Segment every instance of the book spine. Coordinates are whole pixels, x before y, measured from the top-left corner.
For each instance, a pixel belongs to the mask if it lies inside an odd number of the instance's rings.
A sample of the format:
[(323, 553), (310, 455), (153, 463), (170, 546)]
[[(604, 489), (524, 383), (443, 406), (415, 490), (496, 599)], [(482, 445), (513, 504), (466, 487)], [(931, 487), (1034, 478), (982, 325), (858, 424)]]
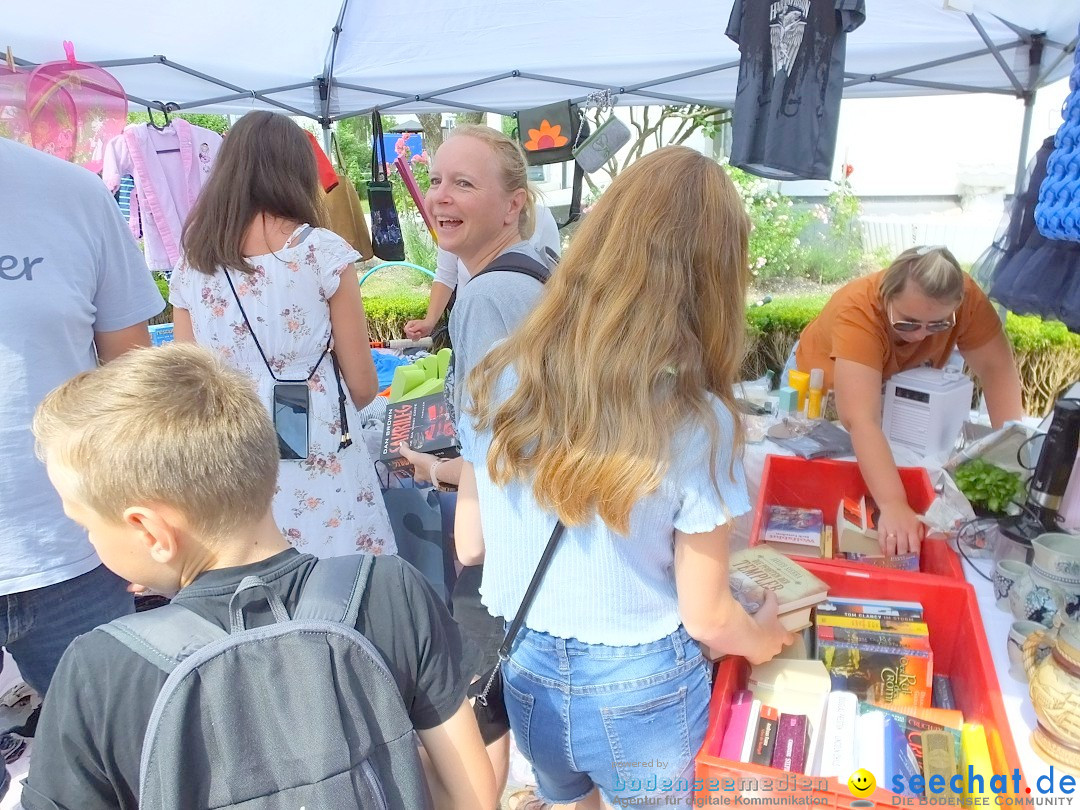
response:
[(817, 775), (845, 779), (855, 771), (855, 748), (857, 709), (858, 700), (855, 694), (848, 692), (831, 692), (828, 697), (824, 727), (821, 744), (822, 748), (821, 763)]
[(928, 786), (933, 790), (935, 786), (930, 783), (931, 777), (940, 777), (943, 785), (947, 785), (950, 779), (957, 774), (957, 761), (955, 745), (951, 735), (944, 731), (925, 731), (920, 734), (922, 751), (922, 773)]
[(955, 710), (956, 706), (951, 684), (949, 677), (942, 674), (935, 674), (933, 678), (932, 704), (935, 708)]
[(750, 762), (753, 750), (760, 718), (761, 706), (761, 700), (754, 699), (750, 704), (745, 730), (742, 747), (739, 758), (739, 762)]
[[(972, 778), (965, 780), (965, 795), (970, 799), (990, 795), (990, 785), (994, 770), (989, 753), (987, 740), (983, 726), (978, 724), (965, 723), (961, 732), (962, 773), (972, 775)], [(983, 791), (973, 789), (981, 784)], [(982, 778), (977, 780), (973, 777), (977, 775)]]
[(906, 635), (919, 635), (928, 636), (928, 626), (923, 622), (906, 621), (887, 617), (856, 616), (836, 615), (821, 611), (820, 604), (816, 612), (816, 623), (822, 626), (841, 627), (857, 630), (896, 633)]
[(731, 715), (721, 743), (720, 756), (725, 759), (736, 761), (740, 760), (746, 729), (752, 702), (743, 702), (731, 706)]
[[(891, 789), (893, 785), (900, 783), (904, 785), (904, 789), (901, 793), (907, 795), (916, 795), (910, 783), (912, 777), (921, 773), (914, 754), (907, 740), (904, 725), (890, 718), (885, 718), (885, 759), (886, 787)], [(900, 776), (900, 780), (895, 779)]]
[(858, 768), (867, 770), (872, 774), (884, 774), (884, 750), (885, 714), (875, 711), (871, 711), (858, 716), (856, 723), (858, 744), (856, 748), (856, 764)]
[(820, 531), (813, 533), (806, 531), (798, 531), (767, 528), (763, 536), (764, 543), (779, 543), (821, 548), (821, 535)]
[(837, 627), (826, 625), (817, 625), (816, 630), (816, 639), (819, 644), (833, 643), (862, 644), (875, 645), (900, 649), (923, 650), (930, 651), (928, 636), (912, 635)]
[(823, 610), (834, 611), (841, 614), (901, 618), (907, 621), (922, 621), (924, 616), (921, 603), (897, 600), (885, 600), (859, 599), (839, 597), (831, 597), (823, 603)]
[(807, 718), (803, 715), (795, 715), (781, 714), (771, 766), (792, 773), (803, 773), (805, 768), (809, 737)]
[(774, 707), (762, 705), (760, 712), (755, 737), (754, 745), (750, 761), (755, 764), (770, 766), (775, 746), (779, 720), (779, 713)]

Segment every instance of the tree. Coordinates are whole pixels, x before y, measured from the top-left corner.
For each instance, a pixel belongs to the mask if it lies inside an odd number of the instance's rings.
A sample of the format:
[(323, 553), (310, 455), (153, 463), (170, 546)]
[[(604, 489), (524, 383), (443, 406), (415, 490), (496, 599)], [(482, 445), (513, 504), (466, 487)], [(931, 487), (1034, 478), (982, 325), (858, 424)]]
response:
[[(684, 143), (698, 130), (703, 130), (707, 136), (712, 137), (731, 121), (731, 111), (724, 108), (705, 105), (660, 106), (658, 115), (656, 107), (638, 106), (629, 107), (631, 136), (630, 144), (605, 165), (605, 170), (612, 179), (646, 152), (663, 146)], [(586, 114), (592, 132), (602, 123), (600, 112), (593, 110)], [(586, 180), (594, 194), (600, 190), (592, 179), (586, 174)], [(612, 114), (606, 111), (603, 115), (605, 120)]]
[[(417, 116), (423, 129), (423, 141), (425, 150), (429, 156), (434, 154), (442, 143), (444, 139), (442, 124), (442, 113), (422, 113)], [(485, 124), (486, 113), (477, 111), (461, 111), (454, 114), (455, 125), (462, 126), (471, 124), (480, 125)]]

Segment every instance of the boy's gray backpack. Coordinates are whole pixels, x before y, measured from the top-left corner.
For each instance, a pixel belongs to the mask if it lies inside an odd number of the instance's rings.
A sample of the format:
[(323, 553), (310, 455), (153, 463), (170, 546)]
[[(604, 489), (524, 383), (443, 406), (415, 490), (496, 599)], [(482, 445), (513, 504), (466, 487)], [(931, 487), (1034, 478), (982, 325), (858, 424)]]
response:
[[(235, 808), (248, 810), (363, 810), (432, 807), (411, 722), (391, 672), (375, 647), (355, 629), (359, 606), (370, 575), (373, 556), (321, 560), (313, 567), (291, 619), (277, 594), (256, 576), (243, 579), (230, 601), (231, 629), (229, 633), (176, 603), (119, 619), (101, 628), (169, 675), (154, 707), (143, 742), (139, 789), (141, 810), (193, 810)], [(239, 595), (253, 588), (263, 588), (277, 623), (247, 630)]]

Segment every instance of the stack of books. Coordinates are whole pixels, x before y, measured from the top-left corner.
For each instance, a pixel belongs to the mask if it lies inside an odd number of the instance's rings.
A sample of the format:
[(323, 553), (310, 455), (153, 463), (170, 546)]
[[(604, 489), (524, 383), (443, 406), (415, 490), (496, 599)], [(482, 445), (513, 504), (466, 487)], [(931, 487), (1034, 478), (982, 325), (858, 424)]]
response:
[(827, 598), (828, 586), (822, 580), (769, 546), (756, 546), (731, 553), (729, 564), (729, 582), (732, 594), (748, 613), (753, 614), (762, 606), (766, 589), (773, 591), (778, 599), (780, 623), (789, 631), (797, 632), (811, 626), (811, 610)]
[(912, 602), (832, 598), (817, 606), (814, 620), (816, 657), (824, 663), (831, 676), (833, 689), (852, 692), (862, 699), (887, 707), (929, 707), (932, 703), (933, 681), (933, 656), (921, 604)]
[[(924, 792), (926, 785), (935, 784), (946, 789), (952, 776), (967, 773), (969, 765), (988, 782), (993, 772), (984, 727), (968, 722), (955, 707), (949, 678), (940, 674), (933, 676), (932, 705), (883, 705), (877, 700), (835, 687), (835, 679), (822, 660), (777, 658), (751, 670), (746, 690), (734, 694), (719, 754), (724, 758), (812, 776), (837, 778), (842, 784), (860, 767), (874, 773), (881, 788), (892, 790), (899, 785), (903, 794), (914, 796)], [(895, 617), (876, 619), (879, 629), (871, 632), (885, 634), (917, 624), (897, 609)], [(831, 625), (815, 623), (814, 634)], [(833, 615), (837, 612), (825, 604), (823, 613)], [(877, 609), (874, 603), (867, 603), (868, 615)], [(842, 607), (851, 608), (855, 603), (849, 599)]]
[(836, 548), (839, 554), (850, 561), (893, 569), (919, 571), (919, 556), (918, 552), (892, 555), (883, 554), (880, 547), (877, 526), (880, 511), (869, 495), (856, 499), (845, 496), (839, 504), (835, 528)]

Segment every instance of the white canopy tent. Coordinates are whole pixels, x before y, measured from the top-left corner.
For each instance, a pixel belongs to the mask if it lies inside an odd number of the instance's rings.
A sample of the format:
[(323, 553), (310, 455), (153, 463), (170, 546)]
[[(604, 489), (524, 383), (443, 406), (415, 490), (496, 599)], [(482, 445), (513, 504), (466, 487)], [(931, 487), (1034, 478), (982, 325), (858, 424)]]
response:
[[(660, 4), (638, 0), (426, 0), (187, 0), (183, 3), (112, 0), (106, 4), (72, 0), (41, 0), (7, 11), (0, 26), (0, 45), (10, 45), (22, 66), (63, 58), (62, 40), (74, 41), (77, 59), (105, 66), (118, 78), (134, 105), (175, 103), (178, 108), (235, 113), (274, 107), (324, 124), (373, 111), (418, 112), (466, 109), (503, 113), (567, 98), (583, 99), (591, 89), (612, 89), (624, 105), (687, 103), (732, 105), (736, 93), (739, 53), (724, 33), (733, 1), (670, 0)], [(867, 0), (867, 22), (847, 39), (846, 98), (960, 92), (1004, 93), (1025, 101), (1027, 112), (1021, 156), (1023, 161), (1033, 96), (1039, 88), (1068, 74), (1080, 24), (1080, 0)]]

